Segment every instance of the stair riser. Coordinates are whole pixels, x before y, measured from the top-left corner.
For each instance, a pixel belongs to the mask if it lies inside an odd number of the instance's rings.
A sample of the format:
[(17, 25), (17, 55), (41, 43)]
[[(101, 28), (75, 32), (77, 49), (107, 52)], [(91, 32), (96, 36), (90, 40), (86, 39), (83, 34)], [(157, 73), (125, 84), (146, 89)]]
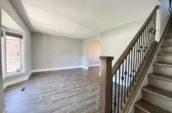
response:
[(171, 32), (172, 32), (172, 28), (170, 26), (167, 31), (167, 34)]
[(156, 73), (163, 74), (165, 75), (172, 76), (172, 68), (168, 67), (160, 66), (154, 66), (153, 70), (155, 74)]
[(172, 32), (169, 32), (165, 35), (169, 38), (172, 38)]
[(168, 46), (166, 47), (162, 47), (160, 48), (160, 52), (172, 52), (172, 46)]
[(136, 113), (149, 113), (147, 112), (146, 112), (143, 110), (135, 106), (134, 110), (135, 112)]
[(161, 89), (165, 89), (164, 90), (172, 92), (172, 82), (167, 80), (159, 79), (160, 78), (149, 77), (149, 84), (153, 86), (157, 87)]
[(172, 55), (158, 55), (157, 57), (157, 61), (159, 61), (167, 63), (172, 63)]
[(167, 44), (172, 43), (172, 39), (165, 39), (163, 42), (163, 44)]
[(143, 91), (142, 95), (143, 93), (142, 97), (143, 95), (143, 99), (159, 107), (167, 110), (168, 111), (172, 112), (172, 103), (171, 105), (172, 101), (172, 100), (168, 99), (163, 97), (147, 91), (144, 91), (143, 89), (142, 93)]

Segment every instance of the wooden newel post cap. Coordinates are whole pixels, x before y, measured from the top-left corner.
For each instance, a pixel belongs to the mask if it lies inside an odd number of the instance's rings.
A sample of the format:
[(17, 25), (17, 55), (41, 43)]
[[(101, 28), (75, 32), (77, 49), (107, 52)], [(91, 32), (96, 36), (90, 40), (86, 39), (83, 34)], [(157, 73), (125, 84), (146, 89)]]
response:
[(100, 59), (103, 60), (113, 60), (115, 58), (112, 56), (100, 56)]

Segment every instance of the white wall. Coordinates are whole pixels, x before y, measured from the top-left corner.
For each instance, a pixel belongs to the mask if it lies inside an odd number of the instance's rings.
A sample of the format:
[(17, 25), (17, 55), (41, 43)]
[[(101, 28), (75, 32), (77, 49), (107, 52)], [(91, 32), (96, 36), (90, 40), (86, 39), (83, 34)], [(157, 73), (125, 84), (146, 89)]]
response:
[(36, 33), (32, 33), (32, 68), (33, 70), (40, 69), (45, 69), (60, 68), (73, 67), (78, 66), (82, 66), (82, 40), (80, 39), (76, 39), (61, 37), (45, 34)]
[(170, 14), (169, 7), (169, 0), (158, 0), (160, 5), (160, 38), (162, 35), (164, 30), (169, 19), (171, 12)]
[(25, 33), (25, 53), (24, 51), (25, 57), (25, 72), (22, 74), (14, 76), (8, 77), (5, 78), (3, 82), (4, 82), (4, 85), (6, 85), (12, 81), (14, 82), (17, 81), (22, 80), (20, 79), (24, 77), (26, 78), (28, 77), (31, 71), (31, 45), (30, 47), (31, 43), (31, 38), (29, 29), (27, 27), (16, 11), (12, 5), (11, 4), (9, 0), (2, 0), (2, 7), (9, 15), (24, 31)]
[[(99, 40), (101, 41), (101, 55), (104, 56), (112, 56), (114, 57), (113, 64), (115, 63), (120, 56), (131, 41), (143, 24), (146, 19), (149, 15), (155, 6), (158, 4), (160, 5), (160, 11), (161, 13), (159, 14), (160, 22), (160, 29), (157, 29), (159, 33), (160, 32), (159, 38), (161, 36), (163, 32), (170, 15), (169, 8), (169, 1), (167, 0), (159, 0), (159, 2), (156, 0), (152, 0), (156, 2), (149, 2), (151, 3), (155, 3), (149, 8), (149, 12), (146, 17), (140, 20), (127, 24), (116, 29), (105, 32), (99, 35), (100, 36), (91, 37), (87, 39), (83, 40), (83, 66), (87, 67), (87, 58), (86, 60), (87, 52), (87, 44), (92, 41)], [(137, 19), (137, 15), (135, 15), (136, 17)], [(146, 5), (145, 3), (144, 5)], [(141, 13), (140, 11), (139, 13)], [(127, 14), (127, 11), (126, 12)]]
[[(3, 86), (2, 73), (2, 69), (1, 56), (1, 48), (0, 51), (0, 68), (1, 66), (0, 71), (0, 113), (3, 113), (5, 109), (4, 97)], [(0, 0), (0, 26), (1, 24), (1, 5), (2, 3), (1, 2), (3, 1)], [(1, 39), (0, 41), (0, 48), (1, 46)], [(1, 32), (1, 27), (0, 30)]]
[(137, 32), (142, 24), (143, 24), (144, 20), (144, 19), (133, 23), (127, 24), (129, 25), (121, 26), (120, 28), (116, 29), (103, 33), (100, 35), (96, 37), (91, 38), (84, 40), (83, 41), (83, 66), (86, 66), (87, 68), (87, 58), (86, 60), (87, 52), (87, 43), (97, 40), (100, 40), (101, 44), (101, 56), (114, 56), (113, 64), (119, 57), (124, 50)]

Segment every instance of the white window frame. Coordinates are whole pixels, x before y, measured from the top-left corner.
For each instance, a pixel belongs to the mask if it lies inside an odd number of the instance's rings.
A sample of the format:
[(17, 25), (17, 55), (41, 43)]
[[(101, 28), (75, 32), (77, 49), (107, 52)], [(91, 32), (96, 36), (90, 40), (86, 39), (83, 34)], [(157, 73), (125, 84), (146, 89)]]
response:
[[(2, 50), (2, 64), (3, 78), (4, 79), (11, 76), (15, 76), (17, 75), (24, 74), (26, 71), (25, 55), (25, 33), (16, 31), (3, 28), (2, 27), (3, 37), (1, 40), (2, 40), (1, 44), (2, 42), (2, 48), (1, 46)], [(8, 73), (7, 71), (6, 58), (6, 32), (10, 32), (19, 34), (23, 35), (23, 37), (20, 42), (21, 42), (21, 71), (19, 72), (12, 72)]]

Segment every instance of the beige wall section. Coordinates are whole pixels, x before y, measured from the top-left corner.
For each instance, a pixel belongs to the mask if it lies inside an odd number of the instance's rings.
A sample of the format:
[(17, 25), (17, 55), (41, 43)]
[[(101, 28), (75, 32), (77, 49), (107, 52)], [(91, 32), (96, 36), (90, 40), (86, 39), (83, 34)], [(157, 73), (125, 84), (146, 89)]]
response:
[[(4, 97), (3, 86), (2, 73), (2, 67), (1, 58), (2, 60), (1, 55), (1, 48), (0, 50), (0, 113), (3, 113), (5, 109)], [(0, 0), (0, 24), (1, 26), (1, 10), (2, 12), (1, 7), (2, 1)], [(1, 39), (0, 41), (0, 48), (1, 46)], [(1, 31), (1, 27), (0, 26), (0, 31)]]
[(19, 75), (12, 76), (10, 77), (6, 77), (3, 82), (5, 83), (3, 84), (7, 84), (11, 82), (11, 81), (13, 82), (23, 80), (21, 79), (26, 78), (30, 75), (31, 69), (31, 38), (29, 29), (27, 27), (16, 11), (15, 8), (14, 8), (9, 0), (2, 0), (2, 7), (15, 22), (24, 30), (25, 34), (25, 53), (24, 51), (25, 57), (25, 72)]
[(99, 56), (100, 56), (101, 49), (101, 45), (100, 41), (92, 41), (94, 42), (90, 42), (88, 43), (88, 47), (87, 54), (88, 54), (87, 58), (88, 62), (88, 66), (99, 66), (100, 64)]
[(38, 69), (46, 69), (57, 68), (70, 67), (77, 66), (81, 66), (82, 52), (82, 40), (80, 39), (76, 39), (60, 37), (51, 35), (36, 33), (32, 33), (32, 68), (33, 70)]

